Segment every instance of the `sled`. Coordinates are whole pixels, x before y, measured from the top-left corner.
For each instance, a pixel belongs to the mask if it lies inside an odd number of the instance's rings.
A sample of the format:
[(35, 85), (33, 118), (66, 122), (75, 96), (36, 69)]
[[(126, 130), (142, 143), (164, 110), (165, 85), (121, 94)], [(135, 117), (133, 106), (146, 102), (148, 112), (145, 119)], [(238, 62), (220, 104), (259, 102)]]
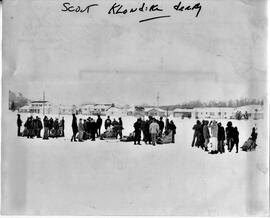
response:
[(120, 141), (125, 142), (127, 142), (134, 141), (135, 137), (135, 132), (133, 132), (128, 135), (130, 136), (123, 136), (121, 140), (120, 138)]
[(255, 143), (252, 139), (248, 139), (243, 145), (241, 148), (243, 151), (250, 151), (255, 150), (257, 146), (256, 141)]
[(100, 140), (109, 139), (116, 139), (117, 135), (117, 133), (114, 129), (111, 129), (107, 130), (103, 133), (100, 135)]
[(160, 135), (157, 139), (157, 144), (167, 144), (172, 143), (172, 131), (167, 132), (169, 133), (163, 133), (161, 137)]

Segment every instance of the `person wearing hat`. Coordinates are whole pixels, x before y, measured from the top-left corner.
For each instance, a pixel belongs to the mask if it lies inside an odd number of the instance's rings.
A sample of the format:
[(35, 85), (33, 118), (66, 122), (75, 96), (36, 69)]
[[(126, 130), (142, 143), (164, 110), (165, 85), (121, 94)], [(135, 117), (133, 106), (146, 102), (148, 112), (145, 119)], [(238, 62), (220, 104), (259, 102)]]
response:
[(18, 126), (17, 132), (17, 136), (21, 136), (21, 131), (20, 130), (23, 122), (22, 121), (20, 117), (20, 114), (17, 114), (17, 128)]
[(134, 144), (135, 146), (138, 141), (138, 145), (142, 145), (140, 143), (141, 137), (141, 118), (138, 118), (136, 122), (135, 122), (133, 126), (135, 131)]
[(73, 134), (71, 139), (71, 143), (74, 139), (74, 142), (78, 141), (76, 140), (76, 136), (78, 132), (77, 118), (76, 118), (75, 114), (72, 114), (73, 117), (72, 122), (72, 128)]
[(149, 131), (151, 135), (151, 137), (152, 145), (155, 146), (156, 144), (157, 136), (160, 130), (159, 127), (158, 123), (156, 122), (156, 118), (155, 120), (153, 117), (152, 122), (149, 127)]
[(102, 119), (99, 114), (98, 117), (96, 121), (97, 129), (97, 136), (99, 137), (101, 133)]

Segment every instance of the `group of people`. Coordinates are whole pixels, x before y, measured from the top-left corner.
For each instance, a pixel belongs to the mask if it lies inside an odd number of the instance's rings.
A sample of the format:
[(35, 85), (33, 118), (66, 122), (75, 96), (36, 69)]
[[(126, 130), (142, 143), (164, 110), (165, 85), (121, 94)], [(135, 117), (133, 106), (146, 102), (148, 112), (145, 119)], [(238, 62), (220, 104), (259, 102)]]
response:
[[(146, 144), (148, 143), (153, 145), (154, 146), (156, 145), (158, 138), (162, 136), (164, 130), (164, 133), (166, 136), (171, 130), (172, 136), (171, 143), (174, 143), (175, 141), (176, 127), (173, 121), (169, 121), (169, 119), (166, 119), (166, 125), (165, 125), (162, 117), (158, 120), (153, 117), (149, 116), (149, 118), (145, 120), (141, 118), (138, 118), (134, 125), (133, 124), (135, 134), (134, 141), (135, 146), (136, 144), (140, 145), (141, 139), (141, 133), (143, 133), (143, 139), (142, 139), (145, 143)], [(164, 129), (164, 127), (165, 128), (165, 132)]]
[[(37, 116), (35, 118), (32, 116), (28, 117), (26, 121), (23, 126), (23, 121), (22, 121), (19, 113), (17, 116), (17, 126), (18, 128), (17, 135), (29, 138), (35, 138), (33, 137), (41, 138), (41, 130), (44, 129), (42, 138), (46, 140), (50, 138), (49, 137), (53, 138), (64, 137), (64, 136), (65, 121), (63, 117), (60, 121), (56, 117), (55, 120), (52, 118), (49, 119), (47, 116), (45, 116), (42, 124), (41, 118)], [(21, 127), (24, 126), (24, 128), (22, 132), (21, 131)]]
[[(109, 115), (104, 122), (105, 132), (101, 134), (101, 129), (103, 121), (100, 115), (97, 115), (97, 119), (90, 117), (86, 119), (80, 118), (78, 122), (76, 115), (74, 113), (72, 116), (72, 126), (71, 124), (73, 135), (72, 133), (71, 141), (79, 141), (80, 142), (91, 139), (89, 140), (95, 141), (96, 137), (100, 137), (100, 139), (109, 138), (118, 138), (121, 140), (123, 136), (123, 122), (121, 116), (118, 120), (114, 119), (112, 121)], [(164, 136), (171, 134), (171, 138), (169, 139), (169, 143), (174, 143), (174, 136), (176, 133), (176, 127), (173, 121), (168, 119), (164, 122), (162, 117), (158, 120), (153, 117), (149, 116), (148, 119), (140, 118), (139, 117), (133, 126), (134, 128), (134, 144), (140, 144), (142, 139), (146, 144), (151, 144), (156, 145), (157, 141)], [(46, 116), (45, 115), (42, 123), (41, 119), (37, 115), (35, 119), (33, 116), (28, 117), (25, 123), (23, 132), (21, 132), (21, 129), (23, 122), (21, 119), (20, 114), (18, 114), (17, 122), (18, 132), (18, 136), (25, 136), (28, 138), (35, 138), (33, 137), (41, 138), (41, 130), (43, 130), (43, 139), (49, 139), (49, 137), (56, 138), (65, 136), (65, 121), (63, 116), (59, 122), (58, 118), (53, 119)], [(143, 137), (141, 137), (141, 133), (143, 133)]]
[[(102, 138), (101, 129), (103, 121), (99, 114), (96, 120), (94, 118), (88, 117), (89, 118), (83, 120), (82, 118), (79, 119), (79, 123), (77, 123), (77, 118), (74, 113), (73, 115), (72, 124), (72, 128), (73, 134), (71, 140), (72, 141), (77, 141), (77, 137), (79, 142), (83, 142), (82, 141), (90, 139), (95, 142), (95, 138), (98, 137)], [(109, 116), (108, 116), (104, 123), (105, 131), (110, 132), (108, 131), (113, 131), (115, 134), (115, 136), (117, 139), (119, 134), (121, 140), (122, 137), (122, 133), (123, 125), (122, 119), (120, 117), (117, 122), (116, 119), (111, 120)]]
[[(201, 148), (206, 151), (212, 154), (223, 153), (225, 152), (225, 143), (227, 146), (227, 148), (230, 153), (234, 148), (235, 146), (236, 152), (237, 154), (239, 150), (239, 132), (237, 127), (236, 126), (234, 127), (231, 121), (227, 122), (227, 125), (225, 129), (220, 122), (218, 123), (214, 120), (209, 123), (209, 121), (205, 120), (201, 121), (197, 120), (196, 124), (193, 127), (194, 132), (192, 144), (192, 147), (196, 147)], [(257, 133), (256, 132), (256, 137), (253, 137), (253, 142), (256, 144)], [(255, 128), (252, 130), (255, 131)]]

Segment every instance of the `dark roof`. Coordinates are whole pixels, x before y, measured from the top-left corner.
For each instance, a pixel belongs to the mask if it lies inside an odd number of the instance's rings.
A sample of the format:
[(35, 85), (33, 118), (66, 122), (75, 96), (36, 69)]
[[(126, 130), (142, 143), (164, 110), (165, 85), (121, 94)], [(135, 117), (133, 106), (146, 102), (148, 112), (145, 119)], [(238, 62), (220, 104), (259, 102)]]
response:
[(37, 101), (31, 101), (31, 103), (47, 103), (48, 101), (39, 100)]

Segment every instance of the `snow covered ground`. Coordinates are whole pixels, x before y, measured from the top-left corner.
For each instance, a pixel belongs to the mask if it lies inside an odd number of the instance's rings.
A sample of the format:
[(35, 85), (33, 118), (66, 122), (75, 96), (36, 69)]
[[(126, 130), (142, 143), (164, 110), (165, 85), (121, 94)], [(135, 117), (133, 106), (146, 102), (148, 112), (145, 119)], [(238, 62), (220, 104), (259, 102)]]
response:
[[(240, 147), (251, 133), (251, 128), (256, 124), (258, 131), (257, 149), (254, 153), (240, 151), (237, 155), (234, 151), (230, 153), (211, 155), (191, 146), (193, 133), (192, 128), (196, 121), (192, 119), (173, 118), (177, 127), (176, 144), (159, 145), (155, 147), (148, 145), (136, 146), (131, 142), (126, 143), (115, 140), (102, 141), (70, 142), (71, 134), (71, 116), (65, 116), (66, 123), (65, 138), (45, 140), (39, 139), (29, 139), (16, 136), (16, 113), (8, 112), (3, 118), (2, 141), (2, 176), (3, 180), (2, 189), (2, 212), (6, 214), (60, 215), (217, 215), (266, 215), (268, 210), (268, 134), (264, 120), (252, 121), (232, 121), (239, 129)], [(131, 132), (135, 117), (123, 117), (124, 128), (124, 136)], [(224, 126), (228, 120), (222, 120)], [(21, 118), (25, 121), (26, 113)]]

